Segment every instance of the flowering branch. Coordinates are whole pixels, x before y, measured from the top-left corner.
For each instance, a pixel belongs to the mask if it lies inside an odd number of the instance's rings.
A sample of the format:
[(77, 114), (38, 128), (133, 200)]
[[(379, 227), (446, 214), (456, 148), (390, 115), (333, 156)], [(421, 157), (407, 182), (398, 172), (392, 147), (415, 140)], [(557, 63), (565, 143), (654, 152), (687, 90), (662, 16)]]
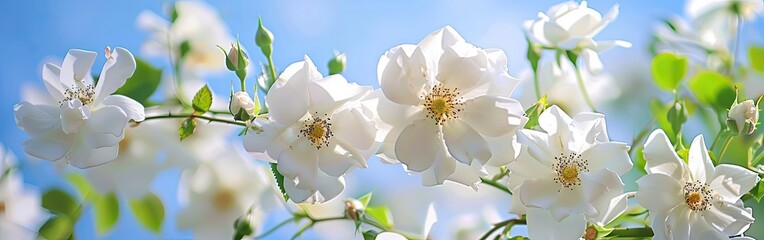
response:
[(144, 121), (140, 121), (142, 122), (154, 119), (158, 119), (179, 118), (196, 118), (203, 119), (207, 120), (211, 122), (217, 122), (235, 125), (242, 126), (246, 127), (248, 125), (246, 123), (237, 121), (219, 118), (213, 117), (212, 116), (196, 115), (196, 113), (184, 114), (180, 114), (174, 115), (171, 113), (166, 114), (168, 115), (164, 115), (152, 116), (146, 117)]
[(504, 227), (506, 232), (507, 230), (505, 229), (510, 229), (515, 225), (523, 225), (527, 224), (526, 220), (522, 218), (517, 218), (519, 219), (511, 219), (507, 220), (494, 224), (494, 227), (492, 228), (482, 236), (481, 236), (480, 240), (484, 240), (488, 238), (492, 233)]

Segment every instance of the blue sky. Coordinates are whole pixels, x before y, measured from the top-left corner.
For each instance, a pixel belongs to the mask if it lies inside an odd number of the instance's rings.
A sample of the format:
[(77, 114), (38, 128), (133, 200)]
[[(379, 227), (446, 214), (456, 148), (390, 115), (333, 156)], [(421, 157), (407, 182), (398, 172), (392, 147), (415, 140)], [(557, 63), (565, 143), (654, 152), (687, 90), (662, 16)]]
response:
[[(325, 64), (335, 50), (347, 52), (348, 62), (345, 77), (351, 81), (377, 87), (376, 68), (379, 56), (392, 47), (404, 43), (415, 43), (431, 32), (450, 24), (469, 42), (481, 47), (503, 49), (509, 57), (510, 75), (518, 76), (529, 67), (524, 61), (526, 46), (521, 29), (523, 20), (531, 19), (558, 1), (502, 1), (498, 0), (476, 1), (445, 0), (441, 1), (411, 1), (399, 0), (383, 1), (295, 0), (273, 1), (222, 1), (208, 1), (215, 6), (233, 34), (238, 35), (246, 49), (257, 49), (253, 41), (259, 15), (275, 35), (274, 52), (275, 64), (282, 69), (292, 62), (299, 61), (308, 54), (326, 74)], [(166, 1), (139, 0), (122, 1), (79, 0), (75, 1), (38, 0), (34, 1), (0, 1), (0, 84), (0, 141), (21, 156), (21, 142), (28, 137), (14, 125), (13, 105), (20, 101), (20, 89), (24, 84), (42, 88), (41, 67), (46, 59), (63, 57), (71, 47), (99, 51), (106, 46), (123, 46), (140, 57), (140, 45), (148, 37), (135, 26), (135, 19), (139, 12), (146, 9), (160, 13)], [(620, 39), (632, 42), (634, 47), (627, 49), (617, 48), (601, 54), (606, 70), (613, 73), (646, 70), (649, 57), (647, 42), (653, 29), (661, 19), (683, 13), (683, 1), (644, 0), (620, 2), (620, 16), (597, 37), (604, 40)], [(509, 198), (488, 190), (480, 190), (486, 200), (461, 196), (452, 201), (441, 199), (450, 197), (450, 188), (424, 188), (419, 185), (419, 176), (409, 176), (398, 166), (384, 165), (371, 159), (370, 169), (357, 170), (350, 177), (347, 192), (354, 197), (372, 189), (383, 193), (406, 192), (427, 192), (426, 198), (440, 198), (444, 219), (480, 209), (469, 202), (494, 204), (503, 217), (509, 205)], [(174, 230), (172, 223), (166, 225), (161, 236), (153, 235), (140, 228), (124, 207), (119, 225), (111, 234), (103, 237), (113, 239), (189, 238), (191, 233)], [(43, 189), (62, 185), (49, 163), (24, 164), (26, 182)], [(162, 175), (155, 182), (155, 189), (163, 199), (168, 199), (168, 221), (172, 222), (178, 207), (174, 200), (178, 171)], [(612, 119), (628, 119), (629, 115), (608, 116), (612, 139), (630, 142), (633, 131), (628, 126), (644, 126), (633, 122), (621, 124), (612, 123)], [(224, 91), (234, 76), (228, 73), (208, 77), (214, 88)], [(406, 220), (406, 211), (425, 211), (402, 207), (393, 211), (399, 222), (410, 224), (421, 220), (417, 215)], [(78, 235), (87, 239), (96, 237), (89, 219), (77, 226)], [(589, 5), (604, 13), (617, 2), (593, 0)], [(764, 42), (762, 34), (747, 30), (743, 35), (750, 42)], [(277, 212), (265, 225), (272, 225), (287, 216)], [(437, 236), (447, 236), (448, 226), (436, 226)], [(760, 18), (756, 25), (748, 25), (746, 29), (763, 29)], [(264, 61), (258, 54), (252, 53), (253, 61)], [(157, 65), (167, 65), (160, 59), (152, 59)], [(95, 67), (103, 64), (103, 58), (98, 58)], [(450, 206), (468, 206), (454, 211)], [(318, 236), (309, 232), (305, 240)], [(287, 235), (295, 229), (283, 231)]]

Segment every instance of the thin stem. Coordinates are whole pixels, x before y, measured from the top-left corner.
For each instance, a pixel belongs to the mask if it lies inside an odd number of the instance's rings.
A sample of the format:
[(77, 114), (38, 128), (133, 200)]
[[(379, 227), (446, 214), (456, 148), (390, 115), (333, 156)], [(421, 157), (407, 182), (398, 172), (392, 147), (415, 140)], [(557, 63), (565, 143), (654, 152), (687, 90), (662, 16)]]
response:
[[(398, 231), (390, 227), (385, 226), (377, 222), (368, 219), (364, 217), (365, 218), (361, 218), (361, 222), (368, 225), (372, 226), (382, 231), (389, 232), (394, 232), (402, 235), (408, 239), (419, 239), (420, 237), (411, 236), (409, 233)], [(311, 222), (307, 226), (312, 226), (317, 223), (321, 222), (339, 220), (352, 220), (347, 216), (343, 216), (324, 218), (314, 218), (307, 215), (307, 219)]]
[(764, 152), (761, 153), (752, 161), (750, 165), (751, 167), (755, 167), (758, 162), (763, 158), (764, 158)]
[(195, 118), (204, 119), (213, 122), (218, 122), (247, 127), (246, 123), (232, 120), (217, 118), (209, 116), (199, 115), (195, 115), (194, 113), (188, 114), (183, 114), (173, 115), (172, 113), (168, 113), (168, 115), (151, 116), (147, 117), (146, 117), (144, 121), (155, 119), (181, 118)]
[(536, 99), (540, 99), (541, 97), (540, 89), (539, 78), (537, 73), (538, 72), (534, 70), (533, 73), (534, 86), (535, 90)]
[(580, 90), (587, 104), (592, 110), (594, 112), (598, 112), (594, 106), (594, 105), (589, 95), (585, 85), (583, 81), (583, 77), (582, 76), (581, 71), (577, 65), (577, 64), (573, 63), (576, 74), (577, 79)]
[(631, 157), (636, 148), (633, 146), (635, 146), (643, 140), (648, 134), (652, 128), (652, 125), (656, 122), (656, 118), (652, 118), (648, 123), (634, 138), (630, 146), (628, 153)]
[(256, 239), (260, 239), (265, 237), (270, 234), (274, 232), (278, 229), (287, 224), (295, 219), (296, 218), (292, 217), (290, 218), (285, 220), (274, 227), (263, 233), (262, 234), (255, 237), (253, 238)]
[(729, 134), (725, 141), (725, 142), (719, 155), (716, 162), (717, 164), (721, 162), (722, 158), (724, 155), (731, 142), (733, 138), (734, 134)]
[(511, 195), (512, 195), (512, 192), (505, 186), (497, 182), (487, 178), (481, 177), (481, 182), (488, 185), (503, 191)]
[(716, 144), (717, 144), (719, 139), (720, 139), (722, 134), (723, 134), (725, 128), (722, 127), (717, 134), (710, 148), (711, 150), (715, 149)]
[(654, 234), (653, 230), (649, 227), (643, 227), (639, 228), (631, 228), (615, 229), (606, 236), (608, 236), (624, 238), (635, 237), (650, 237), (654, 236)]
[(526, 220), (524, 219), (510, 219), (494, 224), (494, 227), (492, 228), (483, 235), (481, 236), (480, 240), (484, 240), (486, 239), (492, 234), (496, 231), (502, 228), (511, 228), (515, 225), (521, 224), (526, 224)]
[[(272, 57), (270, 53), (267, 58), (269, 66), (269, 73), (271, 78), (270, 82), (267, 83), (269, 88), (276, 80), (276, 72)], [(265, 92), (266, 90), (266, 94), (268, 89), (264, 89)]]

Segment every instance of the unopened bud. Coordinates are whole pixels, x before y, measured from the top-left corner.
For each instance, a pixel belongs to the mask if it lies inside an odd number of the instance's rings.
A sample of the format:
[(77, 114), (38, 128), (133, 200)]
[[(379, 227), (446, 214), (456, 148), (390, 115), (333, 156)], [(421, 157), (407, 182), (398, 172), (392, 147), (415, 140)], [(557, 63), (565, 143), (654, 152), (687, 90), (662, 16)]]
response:
[(357, 221), (361, 218), (364, 213), (365, 210), (363, 205), (359, 200), (355, 199), (346, 199), (345, 202), (346, 209), (346, 213), (352, 220)]
[(245, 70), (248, 64), (248, 57), (244, 51), (240, 47), (240, 45), (232, 43), (230, 48), (226, 55), (226, 66), (229, 70), (234, 71), (241, 71)]
[(335, 56), (328, 62), (329, 74), (332, 75), (341, 73), (344, 71), (346, 64), (346, 55), (345, 53), (341, 53), (339, 54), (335, 54)]
[(244, 237), (252, 235), (255, 231), (253, 215), (251, 212), (248, 213), (236, 219), (234, 223), (235, 234), (234, 239), (243, 239)]
[(255, 104), (248, 94), (248, 93), (239, 91), (232, 95), (230, 100), (229, 109), (230, 113), (233, 115), (235, 120), (246, 121), (251, 119), (254, 114)]
[(739, 103), (733, 103), (728, 113), (728, 120), (727, 118), (728, 127), (734, 132), (744, 135), (748, 135), (752, 134), (755, 130), (759, 115), (758, 112), (758, 107), (753, 100), (749, 99)]
[(274, 37), (272, 33), (267, 29), (263, 26), (261, 18), (258, 18), (258, 29), (256, 33), (255, 40), (257, 46), (260, 47), (264, 55), (267, 57), (271, 56), (272, 49), (272, 45)]

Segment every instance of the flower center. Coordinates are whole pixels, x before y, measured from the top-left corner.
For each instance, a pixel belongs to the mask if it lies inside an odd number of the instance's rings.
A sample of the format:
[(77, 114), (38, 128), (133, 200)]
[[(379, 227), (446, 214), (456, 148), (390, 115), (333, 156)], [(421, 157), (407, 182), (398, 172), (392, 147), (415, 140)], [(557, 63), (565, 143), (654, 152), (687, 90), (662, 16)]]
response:
[(228, 209), (231, 208), (234, 203), (235, 198), (234, 193), (230, 190), (226, 189), (222, 189), (218, 191), (214, 197), (213, 202), (214, 205), (217, 210), (223, 211)]
[(459, 95), (457, 88), (446, 88), (438, 84), (433, 88), (431, 92), (424, 97), (425, 101), (424, 106), (428, 112), (427, 117), (433, 118), (438, 125), (442, 124), (445, 120), (457, 118), (457, 113), (461, 111), (464, 105), (463, 100)]
[(322, 147), (328, 147), (329, 144), (329, 140), (333, 135), (331, 128), (330, 118), (312, 117), (311, 119), (306, 121), (304, 126), (302, 130), (300, 130), (300, 135), (309, 139), (312, 144), (316, 149), (320, 149)]
[(62, 101), (58, 102), (62, 105), (66, 102), (68, 102), (72, 100), (79, 99), (83, 105), (87, 105), (93, 102), (95, 95), (95, 91), (94, 86), (89, 84), (90, 85), (85, 85), (81, 87), (72, 86), (71, 88), (67, 88), (64, 93), (65, 97)]
[(710, 209), (713, 192), (709, 185), (696, 180), (697, 181), (691, 182), (686, 182), (683, 188), (686, 203), (692, 211), (704, 211)]
[(564, 188), (565, 187), (570, 189), (574, 186), (581, 184), (580, 175), (581, 172), (588, 172), (588, 160), (581, 158), (580, 154), (571, 153), (567, 155), (561, 153), (560, 156), (554, 158), (556, 160), (553, 164), (553, 168), (556, 173), (555, 182), (562, 184)]

